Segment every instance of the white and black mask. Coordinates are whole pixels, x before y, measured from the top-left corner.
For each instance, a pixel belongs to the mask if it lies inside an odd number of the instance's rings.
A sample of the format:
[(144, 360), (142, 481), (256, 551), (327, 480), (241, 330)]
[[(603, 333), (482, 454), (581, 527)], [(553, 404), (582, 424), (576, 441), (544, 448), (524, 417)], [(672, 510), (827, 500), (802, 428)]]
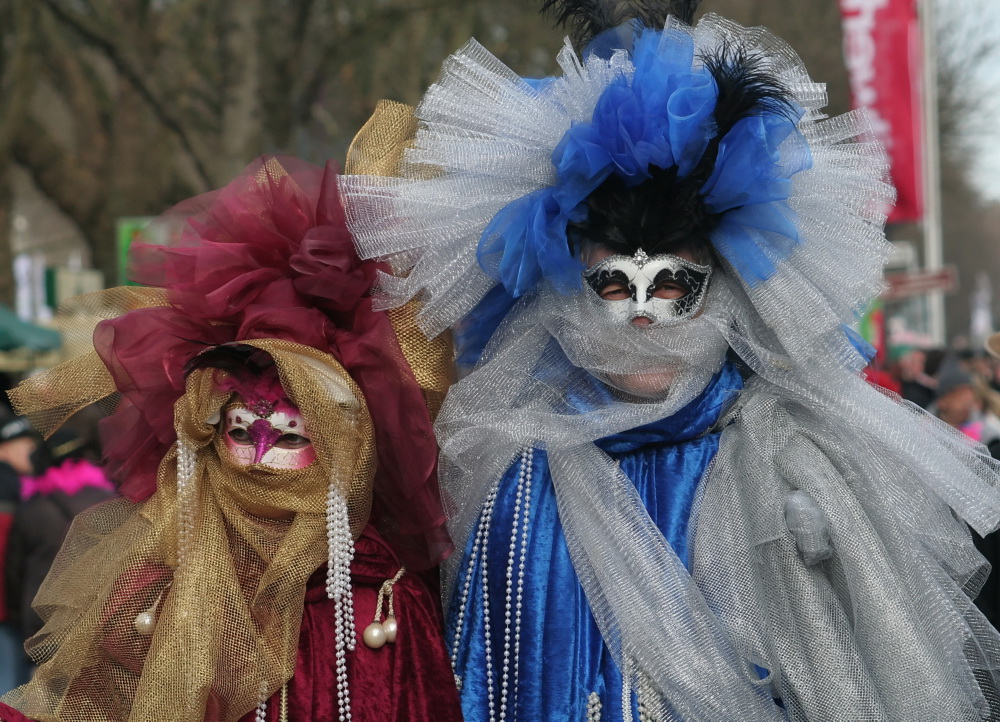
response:
[(614, 255), (606, 258), (584, 272), (584, 278), (597, 295), (606, 303), (610, 313), (625, 322), (630, 322), (637, 318), (647, 318), (654, 324), (686, 319), (695, 316), (703, 305), (712, 271), (711, 266), (701, 265), (670, 254), (660, 254), (650, 257), (640, 248), (634, 256)]

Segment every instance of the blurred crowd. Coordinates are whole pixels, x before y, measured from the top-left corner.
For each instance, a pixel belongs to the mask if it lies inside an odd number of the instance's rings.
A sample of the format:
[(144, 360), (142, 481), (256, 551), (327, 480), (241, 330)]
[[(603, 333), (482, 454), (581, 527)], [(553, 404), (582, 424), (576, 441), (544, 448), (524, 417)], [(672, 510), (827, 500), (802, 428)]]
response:
[(921, 348), (913, 346), (898, 346), (890, 348), (886, 360), (869, 371), (869, 377), (872, 382), (900, 395), (903, 399), (927, 410), (967, 436), (986, 445), (994, 458), (1000, 458), (1000, 333), (983, 350), (936, 348)]
[(103, 413), (96, 407), (88, 407), (71, 418), (46, 441), (34, 428), (27, 418), (16, 415), (7, 402), (5, 394), (0, 394), (0, 695), (29, 680), (33, 669), (23, 647), (25, 640), (40, 630), (42, 622), (30, 605), (62, 544), (73, 518), (83, 510), (114, 495), (114, 488), (101, 469), (97, 424)]
[[(870, 381), (900, 395), (905, 400), (925, 409), (968, 437), (985, 445), (993, 459), (1000, 459), (1000, 332), (990, 337), (982, 349), (927, 348), (905, 345), (890, 347), (885, 360), (870, 367), (867, 373)], [(1000, 573), (990, 576), (976, 602), (995, 627), (1000, 627)], [(984, 539), (973, 533), (978, 548), (996, 569), (1000, 563), (1000, 532)]]

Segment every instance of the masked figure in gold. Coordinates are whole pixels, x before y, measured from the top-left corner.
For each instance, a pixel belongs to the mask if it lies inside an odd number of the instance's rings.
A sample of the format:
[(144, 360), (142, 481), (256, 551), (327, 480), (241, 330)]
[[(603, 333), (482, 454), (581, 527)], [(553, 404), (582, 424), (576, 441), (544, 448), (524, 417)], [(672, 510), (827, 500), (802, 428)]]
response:
[(404, 314), (375, 312), (368, 294), (378, 266), (358, 260), (344, 225), (334, 168), (321, 169), (289, 159), (263, 158), (223, 190), (185, 203), (161, 218), (149, 233), (164, 233), (167, 243), (133, 248), (131, 276), (148, 288), (113, 289), (92, 300), (105, 316), (94, 333), (94, 350), (28, 382), (14, 394), (20, 407), (50, 429), (81, 404), (107, 398), (117, 410), (106, 422), (108, 469), (120, 482), (123, 496), (80, 517), (35, 602), (47, 625), (27, 645), (40, 667), (34, 680), (3, 698), (2, 719), (74, 720), (461, 719), (451, 669), (443, 646), (434, 568), (450, 549), (436, 483), (436, 454), (429, 410), (446, 383), (447, 346), (422, 343)]

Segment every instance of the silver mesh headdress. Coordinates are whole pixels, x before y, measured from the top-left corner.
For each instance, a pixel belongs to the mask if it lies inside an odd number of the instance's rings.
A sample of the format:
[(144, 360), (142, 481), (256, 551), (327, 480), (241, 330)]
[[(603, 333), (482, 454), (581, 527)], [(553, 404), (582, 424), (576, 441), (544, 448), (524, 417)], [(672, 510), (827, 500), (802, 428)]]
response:
[[(419, 321), (428, 334), (503, 316), (475, 369), (450, 391), (437, 423), (453, 539), (466, 540), (492, 487), (525, 447), (546, 448), (561, 518), (574, 566), (605, 640), (623, 670), (661, 697), (683, 719), (841, 718), (978, 719), (989, 714), (989, 691), (1000, 662), (1000, 641), (970, 602), (985, 577), (965, 524), (984, 534), (1000, 525), (1000, 467), (974, 443), (910, 406), (869, 386), (858, 374), (866, 360), (847, 329), (881, 288), (881, 270), (889, 250), (881, 229), (892, 196), (884, 157), (861, 112), (826, 119), (824, 86), (812, 82), (793, 50), (768, 33), (707, 15), (694, 29), (671, 19), (662, 32), (643, 31), (629, 48), (576, 56), (568, 42), (558, 56), (563, 76), (528, 83), (474, 41), (450, 58), (415, 113), (421, 124), (396, 178), (346, 177), (341, 184), (360, 254), (389, 260), (396, 274), (381, 278), (381, 305), (393, 308), (416, 296), (424, 301)], [(573, 229), (588, 221), (582, 204), (602, 181), (616, 174), (637, 178), (655, 166), (690, 179), (707, 152), (700, 142), (716, 148), (698, 198), (713, 217), (708, 239), (719, 266), (700, 317), (657, 329), (600, 323), (590, 289), (572, 284), (582, 267), (570, 251)], [(650, 519), (631, 483), (593, 440), (669, 416), (698, 395), (731, 350), (751, 372), (701, 490), (691, 529), (692, 569), (690, 574)], [(758, 109), (717, 139), (710, 112), (702, 135), (646, 135), (624, 150), (607, 147), (608, 104), (624, 95), (655, 106), (657, 68), (686, 67), (684, 101), (701, 97), (709, 59), (739, 56), (786, 90), (786, 107)], [(587, 176), (579, 168), (606, 152), (616, 168)], [(802, 529), (801, 517), (822, 521), (816, 529)], [(771, 704), (771, 694), (785, 701), (785, 714)], [(762, 682), (753, 665), (770, 671)]]

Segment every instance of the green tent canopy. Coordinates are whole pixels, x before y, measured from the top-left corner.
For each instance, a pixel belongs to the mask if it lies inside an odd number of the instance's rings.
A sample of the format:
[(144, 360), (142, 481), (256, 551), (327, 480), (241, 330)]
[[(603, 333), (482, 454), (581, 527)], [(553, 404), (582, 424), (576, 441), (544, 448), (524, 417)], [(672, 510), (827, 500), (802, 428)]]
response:
[(50, 351), (60, 348), (62, 341), (60, 334), (54, 330), (41, 327), (23, 320), (7, 306), (0, 305), (0, 351), (10, 351), (20, 349), (36, 352), (43, 352)]

